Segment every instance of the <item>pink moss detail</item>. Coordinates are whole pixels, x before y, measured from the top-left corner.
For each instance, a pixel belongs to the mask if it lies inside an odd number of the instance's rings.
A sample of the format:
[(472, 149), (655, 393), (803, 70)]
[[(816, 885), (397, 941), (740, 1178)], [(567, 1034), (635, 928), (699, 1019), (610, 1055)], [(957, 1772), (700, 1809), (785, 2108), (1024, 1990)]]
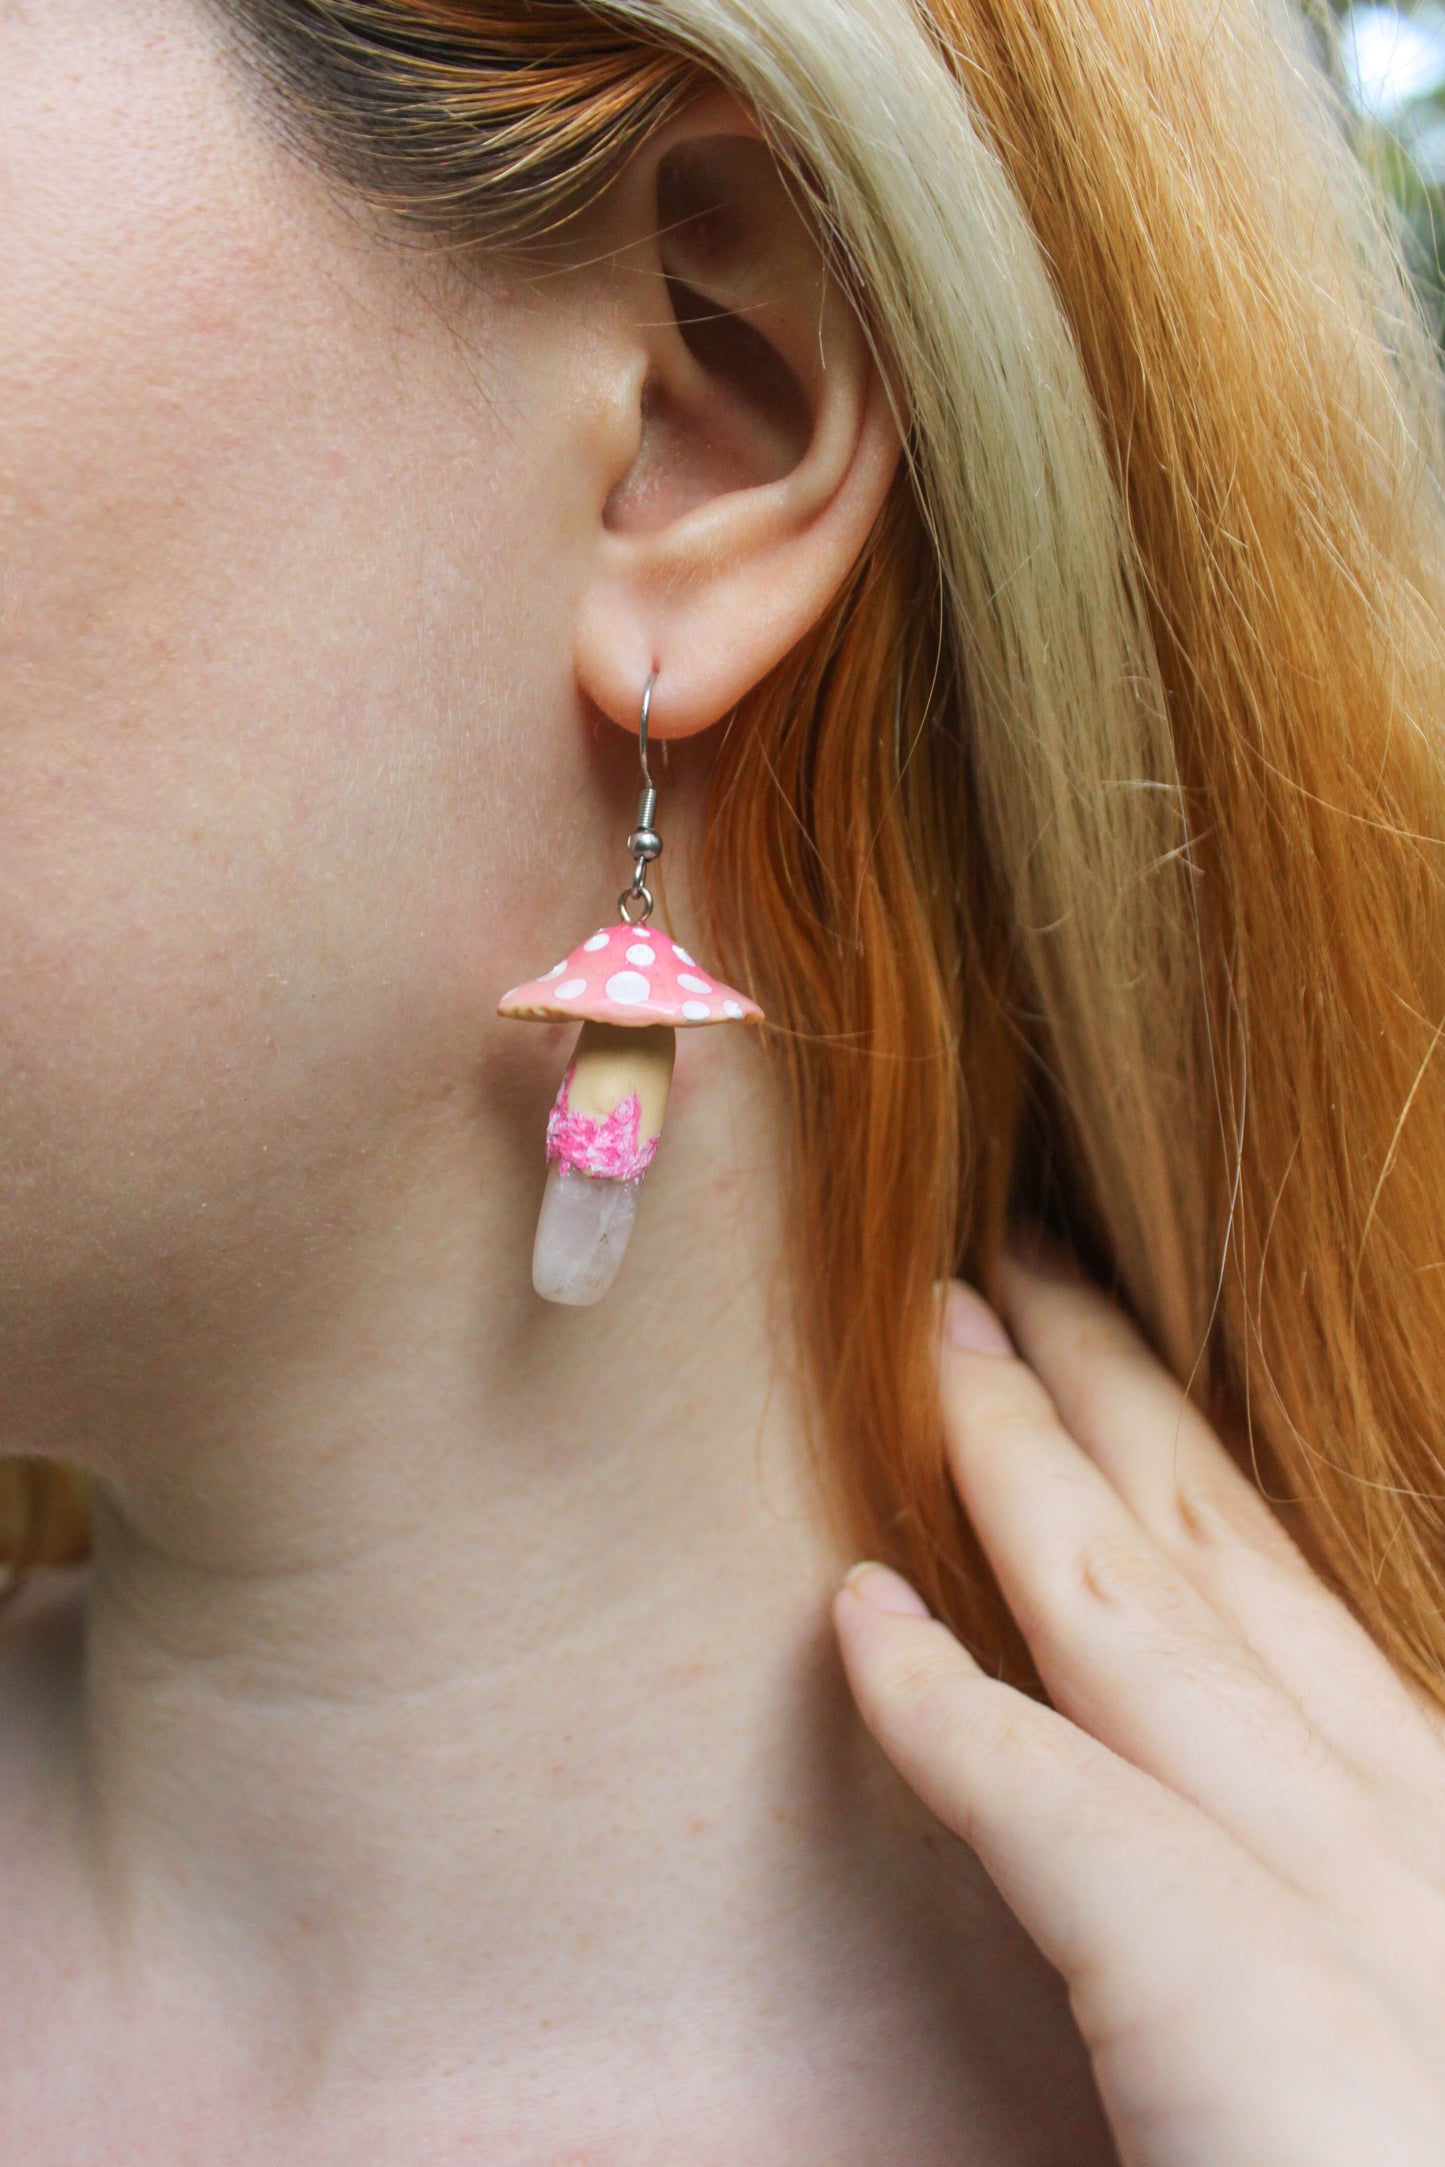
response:
[(567, 1103), (576, 1063), (566, 1072), (547, 1122), (545, 1159), (558, 1162), (563, 1172), (575, 1171), (597, 1178), (622, 1182), (640, 1179), (654, 1160), (659, 1139), (655, 1135), (642, 1144), (638, 1139), (641, 1117), (640, 1099), (635, 1092), (628, 1095), (609, 1115), (601, 1118), (571, 1111)]

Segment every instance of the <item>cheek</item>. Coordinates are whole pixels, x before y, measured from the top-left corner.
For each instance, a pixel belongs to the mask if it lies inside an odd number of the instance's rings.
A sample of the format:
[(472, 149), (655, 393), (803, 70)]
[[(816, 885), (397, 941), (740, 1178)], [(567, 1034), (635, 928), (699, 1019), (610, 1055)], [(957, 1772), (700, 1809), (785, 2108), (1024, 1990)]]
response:
[(364, 1157), (427, 1068), (449, 1060), (456, 931), (486, 905), (475, 874), (489, 859), (481, 815), (519, 697), (554, 706), (566, 681), (565, 590), (511, 412), (477, 395), (478, 355), (441, 336), (385, 256), (257, 128), (196, 27), (157, 34), (152, 18), (190, 11), (57, 1), (0, 17), (0, 1215), (0, 1247), (81, 1247), (85, 1225), (186, 1227), (202, 1209), (224, 1216), (263, 1175), (314, 1220), (339, 1162)]
[[(345, 850), (320, 787), (327, 757), (347, 758), (347, 696), (339, 694), (336, 745), (286, 729), (259, 630), (329, 455), (324, 441), (302, 441), (295, 353), (307, 347), (285, 237), (264, 243), (245, 144), (201, 48), (128, 38), (125, 4), (103, 38), (62, 2), (47, 31), (29, 11), (0, 30), (0, 722), (0, 1070), (11, 1168), (60, 1134), (113, 1160), (118, 1144), (146, 1159), (170, 1112), (201, 1107), (213, 1081), (283, 1042), (286, 1003), (314, 990), (326, 935), (301, 869)], [(292, 580), (288, 598), (295, 623), (312, 615), (305, 586)], [(292, 336), (253, 333), (251, 321), (276, 322), (279, 303)]]

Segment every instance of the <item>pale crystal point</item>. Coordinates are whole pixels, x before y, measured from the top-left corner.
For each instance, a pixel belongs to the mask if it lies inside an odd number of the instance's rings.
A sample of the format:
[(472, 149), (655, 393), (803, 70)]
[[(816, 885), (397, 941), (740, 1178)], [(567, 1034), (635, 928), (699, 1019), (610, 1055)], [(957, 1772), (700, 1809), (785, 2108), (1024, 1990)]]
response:
[(533, 1281), (536, 1292), (549, 1302), (584, 1307), (598, 1301), (612, 1285), (630, 1239), (641, 1180), (621, 1181), (593, 1178), (574, 1169), (564, 1172), (556, 1161), (551, 1163), (537, 1227), (533, 1260)]

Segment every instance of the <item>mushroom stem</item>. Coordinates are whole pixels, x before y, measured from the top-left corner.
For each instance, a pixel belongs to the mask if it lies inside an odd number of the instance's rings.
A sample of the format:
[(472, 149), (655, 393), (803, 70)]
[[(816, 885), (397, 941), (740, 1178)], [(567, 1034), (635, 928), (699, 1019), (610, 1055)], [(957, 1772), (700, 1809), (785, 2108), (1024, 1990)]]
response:
[(630, 1238), (640, 1184), (654, 1154), (663, 1123), (675, 1056), (675, 1031), (660, 1025), (631, 1028), (589, 1021), (584, 1024), (548, 1124), (549, 1173), (534, 1244), (533, 1283), (538, 1295), (557, 1303), (581, 1307), (599, 1300), (612, 1284)]

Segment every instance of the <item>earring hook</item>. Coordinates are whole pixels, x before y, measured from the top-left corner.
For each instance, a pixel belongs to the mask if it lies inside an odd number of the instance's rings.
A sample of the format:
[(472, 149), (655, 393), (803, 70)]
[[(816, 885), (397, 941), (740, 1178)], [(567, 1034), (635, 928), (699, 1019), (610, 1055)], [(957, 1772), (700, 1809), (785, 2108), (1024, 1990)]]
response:
[(660, 673), (655, 667), (648, 676), (642, 696), (639, 737), (641, 765), (645, 784), (650, 789), (654, 788), (648, 761), (648, 734), (651, 702), (654, 687)]
[(645, 868), (660, 856), (664, 842), (654, 826), (658, 793), (651, 777), (648, 756), (648, 728), (653, 690), (660, 672), (655, 667), (647, 678), (642, 697), (639, 736), (640, 756), (644, 785), (640, 798), (636, 826), (627, 839), (627, 846), (634, 859), (633, 881), (619, 898), (619, 909), (625, 922), (642, 924), (651, 916), (654, 899), (646, 883)]

